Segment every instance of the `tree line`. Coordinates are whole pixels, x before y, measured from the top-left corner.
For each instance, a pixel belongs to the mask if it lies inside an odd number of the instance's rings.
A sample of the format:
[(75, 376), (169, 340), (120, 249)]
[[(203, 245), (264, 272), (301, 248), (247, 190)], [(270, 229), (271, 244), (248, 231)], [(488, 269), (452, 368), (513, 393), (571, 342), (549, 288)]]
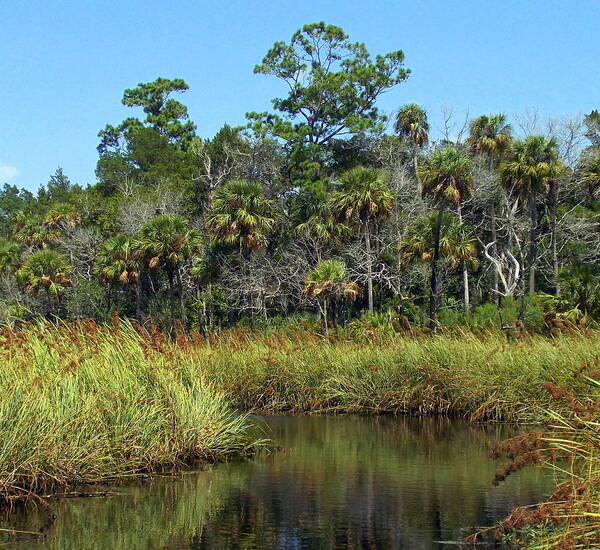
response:
[(599, 259), (600, 251), (600, 114), (596, 111), (569, 119), (542, 121), (533, 110), (516, 125), (500, 112), (459, 120), (446, 111), (440, 138), (433, 139), (426, 110), (414, 102), (400, 107), (390, 121), (377, 108), (378, 98), (410, 77), (402, 50), (372, 57), (363, 43), (354, 43), (341, 28), (316, 22), (297, 31), (288, 42), (276, 42), (253, 71), (282, 80), (287, 95), (273, 100), (271, 112), (250, 112), (244, 127), (223, 126), (212, 139), (201, 139), (179, 96), (189, 88), (184, 80), (159, 78), (124, 91), (121, 103), (143, 114), (100, 130), (95, 183), (86, 187), (73, 184), (60, 168), (35, 194), (6, 184), (0, 192), (0, 308), (4, 323), (41, 316), (106, 319), (115, 311), (145, 323), (150, 317), (169, 329), (179, 322), (187, 326), (213, 327), (247, 320), (259, 322), (296, 315), (319, 314), (328, 323), (342, 323), (359, 316), (395, 315), (434, 330), (452, 313), (466, 319), (476, 310), (510, 304), (522, 322), (533, 303), (556, 316), (580, 325), (593, 323), (600, 313)]

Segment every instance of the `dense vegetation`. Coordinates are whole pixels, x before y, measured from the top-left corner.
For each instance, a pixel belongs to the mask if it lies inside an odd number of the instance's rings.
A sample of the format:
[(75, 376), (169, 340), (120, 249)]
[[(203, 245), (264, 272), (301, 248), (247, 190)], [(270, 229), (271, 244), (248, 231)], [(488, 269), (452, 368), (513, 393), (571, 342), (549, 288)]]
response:
[(598, 388), (588, 385), (586, 376), (598, 371), (600, 340), (594, 336), (562, 336), (551, 340), (543, 335), (508, 343), (502, 334), (474, 335), (401, 336), (383, 332), (372, 342), (358, 334), (351, 340), (341, 333), (325, 340), (312, 330), (293, 327), (261, 333), (240, 327), (207, 337), (196, 331), (170, 338), (163, 332), (116, 319), (112, 325), (100, 326), (89, 320), (59, 325), (44, 322), (17, 330), (4, 329), (0, 337), (0, 357), (2, 364), (0, 415), (0, 496), (19, 496), (71, 483), (97, 481), (164, 469), (175, 469), (191, 461), (219, 459), (250, 452), (259, 442), (249, 434), (247, 416), (233, 416), (231, 406), (241, 411), (394, 413), (460, 415), (473, 420), (543, 420), (542, 409), (552, 406), (553, 398), (544, 388), (544, 383), (568, 387), (586, 401), (598, 399)]
[[(0, 322), (7, 326), (1, 336), (0, 495), (8, 498), (76, 481), (96, 481), (247, 452), (257, 443), (248, 437), (246, 416), (232, 416), (231, 404), (242, 410), (372, 412), (458, 414), (477, 420), (540, 420), (548, 410), (562, 436), (530, 438), (507, 451), (511, 458), (525, 457), (517, 466), (562, 456), (571, 461), (571, 494), (534, 516), (513, 516), (501, 529), (505, 535), (529, 525), (559, 528), (556, 545), (598, 536), (597, 509), (587, 506), (598, 494), (598, 377), (600, 293), (600, 113), (543, 123), (534, 117), (509, 122), (502, 113), (485, 114), (460, 122), (448, 112), (439, 138), (433, 139), (425, 109), (414, 102), (400, 107), (390, 122), (377, 108), (377, 98), (410, 77), (401, 50), (374, 57), (337, 27), (316, 23), (297, 31), (289, 42), (276, 42), (254, 72), (281, 80), (288, 95), (273, 100), (273, 112), (247, 114), (248, 124), (237, 129), (226, 125), (211, 139), (200, 138), (184, 104), (174, 97), (189, 88), (183, 79), (157, 79), (124, 91), (123, 104), (144, 113), (100, 130), (95, 184), (85, 187), (71, 183), (60, 168), (35, 194), (6, 184), (0, 192)], [(446, 335), (423, 336), (449, 326)], [(265, 325), (279, 328), (274, 332), (258, 333)], [(530, 332), (552, 333), (551, 340)]]
[[(0, 312), (5, 323), (41, 316), (104, 321), (115, 311), (145, 324), (150, 317), (171, 331), (177, 323), (204, 328), (244, 321), (268, 323), (279, 317), (315, 314), (341, 325), (365, 311), (400, 316), (415, 326), (437, 327), (441, 324), (513, 324), (517, 319), (542, 328), (541, 312), (563, 324), (589, 325), (600, 311), (598, 286), (600, 163), (600, 116), (596, 110), (583, 117), (550, 121), (545, 125), (531, 117), (512, 126), (503, 114), (485, 114), (460, 123), (449, 115), (438, 139), (432, 139), (426, 111), (415, 103), (402, 106), (390, 122), (377, 110), (377, 98), (410, 77), (401, 50), (372, 58), (363, 44), (353, 43), (341, 29), (320, 23), (305, 26), (287, 42), (277, 42), (254, 71), (283, 81), (287, 95), (274, 100), (272, 113), (249, 113), (245, 128), (224, 127), (211, 139), (200, 138), (184, 104), (174, 97), (188, 89), (184, 80), (159, 78), (124, 91), (122, 103), (143, 114), (106, 127), (99, 134), (97, 182), (86, 187), (72, 184), (60, 168), (36, 194), (7, 185), (0, 191)], [(507, 311), (495, 311), (504, 301)]]
[(129, 325), (102, 330), (91, 322), (86, 322), (69, 327), (44, 324), (29, 327), (23, 332), (3, 331), (0, 341), (0, 359), (2, 366), (0, 412), (0, 500), (38, 495), (74, 483), (91, 483), (135, 476), (145, 472), (170, 471), (195, 461), (214, 461), (250, 453), (260, 442), (248, 434), (250, 423), (246, 415), (234, 415), (224, 395), (205, 378), (196, 364), (181, 357), (176, 362), (170, 353), (154, 353), (151, 346), (157, 343), (156, 339), (146, 344)]

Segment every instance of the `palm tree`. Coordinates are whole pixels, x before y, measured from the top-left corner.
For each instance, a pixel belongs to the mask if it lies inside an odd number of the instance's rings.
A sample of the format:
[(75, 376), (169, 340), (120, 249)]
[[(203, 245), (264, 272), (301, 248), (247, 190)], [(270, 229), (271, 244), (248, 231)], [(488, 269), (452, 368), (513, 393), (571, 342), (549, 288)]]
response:
[(346, 269), (344, 263), (339, 260), (332, 259), (320, 262), (317, 265), (305, 278), (303, 291), (309, 298), (318, 300), (319, 305), (323, 318), (326, 334), (328, 331), (328, 305), (330, 301), (336, 302), (341, 299), (346, 298), (351, 300), (355, 300), (359, 294), (360, 288), (355, 282), (349, 282), (347, 279)]
[(397, 134), (410, 140), (414, 148), (414, 165), (415, 173), (418, 178), (418, 151), (427, 145), (428, 139), (429, 125), (426, 112), (422, 107), (415, 103), (410, 103), (400, 108), (396, 116), (394, 127)]
[(337, 190), (331, 197), (329, 204), (336, 218), (341, 221), (355, 221), (360, 224), (364, 239), (367, 258), (367, 274), (368, 304), (369, 312), (373, 314), (373, 284), (372, 267), (373, 261), (371, 253), (371, 233), (374, 222), (388, 216), (391, 212), (394, 198), (394, 194), (389, 188), (386, 177), (381, 171), (361, 167), (357, 167), (343, 173), (339, 178)]
[(135, 284), (136, 300), (136, 318), (141, 321), (142, 317), (141, 306), (141, 272), (144, 265), (144, 258), (140, 241), (132, 236), (119, 234), (107, 239), (103, 244), (99, 252), (97, 262), (98, 269), (104, 281), (110, 285), (125, 284)]
[(507, 160), (500, 164), (500, 170), (504, 184), (509, 188), (513, 195), (529, 205), (530, 221), (530, 235), (528, 265), (529, 279), (529, 293), (533, 294), (535, 290), (535, 267), (537, 258), (538, 222), (538, 198), (547, 192), (550, 184), (558, 174), (561, 166), (558, 160), (558, 150), (556, 140), (543, 136), (529, 136), (522, 140), (518, 140), (513, 142), (507, 154)]
[(68, 276), (72, 269), (61, 254), (52, 250), (39, 250), (30, 255), (16, 272), (16, 276), (17, 280), (27, 294), (32, 295), (36, 295), (40, 290), (44, 289), (52, 302), (60, 303), (60, 299), (65, 288), (72, 286), (72, 281)]
[(442, 149), (433, 152), (427, 162), (420, 171), (423, 197), (428, 197), (432, 199), (438, 210), (433, 237), (433, 254), (431, 262), (430, 301), (429, 313), (431, 330), (435, 330), (439, 301), (438, 264), (440, 257), (440, 241), (444, 210), (449, 206), (459, 206), (469, 193), (472, 182), (471, 161), (467, 154), (453, 146), (447, 146)]
[(31, 216), (24, 212), (18, 212), (14, 225), (14, 239), (18, 242), (32, 248), (44, 250), (57, 243), (60, 237), (60, 231), (55, 227), (45, 224), (43, 219), (38, 216)]
[(488, 160), (490, 170), (493, 169), (494, 163), (498, 156), (505, 152), (511, 143), (511, 125), (507, 123), (505, 115), (500, 113), (491, 115), (482, 115), (469, 122), (470, 134), (466, 141), (471, 147), (473, 154), (477, 154), (485, 156)]
[(584, 160), (581, 172), (580, 179), (581, 184), (584, 185), (587, 190), (589, 201), (589, 205), (591, 205), (592, 201), (600, 198), (600, 151), (596, 151), (593, 155), (589, 156)]
[(44, 219), (44, 223), (47, 227), (52, 228), (61, 229), (65, 227), (75, 228), (81, 223), (81, 214), (73, 205), (66, 203), (57, 203), (47, 212)]
[(312, 238), (311, 242), (315, 244), (315, 250), (317, 259), (320, 263), (324, 244), (339, 241), (351, 233), (351, 228), (346, 224), (336, 220), (326, 199), (315, 196), (313, 193), (305, 193), (300, 202), (296, 207), (294, 213), (295, 218), (303, 221), (297, 222), (294, 228), (294, 232), (297, 236)]
[[(482, 156), (487, 159), (489, 171), (493, 172), (495, 163), (507, 149), (510, 145), (512, 138), (511, 133), (512, 129), (510, 124), (507, 123), (505, 115), (500, 113), (489, 115), (482, 115), (470, 121), (470, 134), (466, 141), (470, 146), (473, 154)], [(490, 207), (491, 234), (493, 245), (492, 250), (496, 250), (497, 244), (496, 213), (496, 198), (493, 192)], [(495, 295), (499, 297), (498, 290), (498, 274), (496, 269), (493, 270), (493, 287)], [(494, 181), (492, 185), (492, 192), (495, 186)]]
[(21, 261), (22, 250), (20, 246), (16, 243), (7, 239), (0, 237), (0, 273), (14, 273), (20, 265)]
[(149, 258), (148, 265), (150, 269), (164, 268), (167, 275), (169, 287), (169, 296), (171, 312), (171, 320), (173, 327), (175, 323), (175, 280), (177, 283), (180, 301), (180, 310), (182, 322), (186, 322), (185, 304), (180, 269), (182, 264), (194, 254), (200, 247), (200, 237), (198, 231), (190, 227), (189, 222), (182, 216), (171, 214), (165, 214), (156, 216), (145, 223), (141, 231), (141, 248)]
[[(477, 257), (477, 249), (476, 240), (470, 228), (458, 218), (450, 214), (444, 214), (440, 231), (439, 257), (447, 262), (449, 269), (455, 270), (462, 266), (463, 273), (476, 270), (479, 265)], [(411, 263), (420, 262), (432, 264), (435, 246), (435, 241), (434, 237), (437, 219), (437, 213), (419, 219), (407, 229), (400, 242), (399, 248), (401, 262)], [(463, 281), (465, 311), (469, 310), (469, 289), (468, 282)]]
[(266, 246), (268, 233), (273, 229), (276, 219), (272, 202), (264, 197), (263, 187), (260, 183), (240, 180), (233, 180), (226, 183), (215, 192), (211, 209), (206, 219), (207, 228), (211, 231), (214, 239), (238, 248), (240, 255), (240, 263), (253, 250)]

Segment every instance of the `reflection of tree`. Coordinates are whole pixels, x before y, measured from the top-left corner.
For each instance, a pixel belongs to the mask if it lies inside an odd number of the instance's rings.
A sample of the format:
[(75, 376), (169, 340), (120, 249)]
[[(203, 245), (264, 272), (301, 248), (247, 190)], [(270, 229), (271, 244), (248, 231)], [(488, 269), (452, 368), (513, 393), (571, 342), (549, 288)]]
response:
[[(348, 416), (305, 418), (275, 417), (269, 421), (273, 439), (283, 444), (285, 449), (249, 463), (231, 463), (207, 472), (185, 475), (179, 482), (153, 481), (138, 488), (119, 489), (125, 496), (106, 499), (62, 502), (57, 505), (58, 519), (47, 542), (40, 545), (40, 550), (107, 548), (118, 550), (199, 549), (267, 549), (271, 548), (348, 549), (430, 549), (433, 540), (454, 540), (465, 534), (472, 525), (489, 525), (504, 516), (513, 506), (538, 501), (543, 480), (538, 472), (522, 472), (498, 488), (490, 486), (496, 465), (486, 454), (493, 442), (508, 435), (506, 427), (476, 427), (449, 420), (382, 417), (366, 418)], [(11, 526), (25, 528), (36, 523), (32, 518), (20, 526), (11, 521)]]

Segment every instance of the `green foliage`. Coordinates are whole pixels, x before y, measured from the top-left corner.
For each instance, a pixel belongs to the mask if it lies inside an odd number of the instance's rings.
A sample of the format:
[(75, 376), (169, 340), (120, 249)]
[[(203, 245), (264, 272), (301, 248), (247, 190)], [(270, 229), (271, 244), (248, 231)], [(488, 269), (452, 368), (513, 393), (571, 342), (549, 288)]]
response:
[(387, 175), (379, 171), (362, 167), (357, 167), (342, 174), (337, 183), (336, 191), (330, 197), (330, 207), (339, 220), (356, 221), (364, 224), (373, 219), (386, 217), (390, 214), (394, 196), (389, 187)]
[(473, 180), (471, 160), (466, 153), (454, 146), (447, 146), (442, 149), (434, 151), (424, 165), (420, 168), (419, 173), (422, 185), (422, 196), (431, 197), (436, 204), (443, 205), (457, 205), (469, 195), (471, 186)]
[(402, 107), (397, 113), (394, 128), (397, 134), (405, 138), (409, 138), (413, 145), (419, 148), (426, 146), (429, 140), (429, 124), (427, 120), (427, 115), (424, 109), (416, 103), (411, 103)]
[[(500, 308), (492, 303), (486, 303), (476, 306), (471, 312), (467, 313), (457, 308), (445, 307), (440, 310), (440, 324), (451, 329), (465, 327), (472, 329), (489, 329), (498, 331), (502, 329), (509, 330), (508, 336), (513, 336), (514, 327), (517, 323), (522, 305), (520, 299), (510, 298), (503, 298)], [(526, 314), (523, 321), (525, 329), (534, 333), (544, 333), (547, 327), (544, 318), (544, 309), (536, 297), (526, 297)]]
[(0, 274), (14, 273), (20, 265), (23, 252), (22, 248), (16, 243), (0, 236)]
[[(475, 238), (470, 228), (465, 224), (460, 222), (458, 218), (451, 214), (444, 214), (440, 230), (440, 258), (445, 259), (451, 269), (456, 269), (463, 265), (474, 271), (480, 266), (477, 257), (477, 246)], [(434, 240), (437, 214), (431, 214), (417, 220), (406, 231), (399, 244), (400, 260), (407, 263), (420, 262), (431, 264), (434, 253)]]
[(344, 297), (354, 300), (358, 295), (360, 289), (356, 283), (348, 282), (344, 263), (338, 260), (333, 259), (320, 262), (306, 277), (304, 287), (304, 293), (311, 298), (327, 298), (340, 299)]
[(581, 174), (580, 181), (587, 189), (590, 196), (594, 199), (600, 199), (600, 150), (594, 152), (584, 159)]
[(584, 326), (600, 316), (600, 279), (597, 274), (597, 270), (590, 266), (573, 266), (560, 272), (559, 277), (561, 292), (560, 296), (552, 296), (545, 294), (539, 296), (540, 302), (546, 311), (557, 313), (572, 323)]
[(348, 36), (341, 28), (321, 22), (308, 25), (295, 32), (289, 43), (276, 42), (254, 71), (261, 74), (272, 75), (286, 83), (290, 91), (287, 97), (274, 99), (273, 108), (281, 114), (251, 113), (247, 115), (256, 130), (267, 132), (287, 143), (295, 179), (299, 185), (311, 185), (323, 178), (322, 169), (325, 146), (332, 140), (381, 129), (384, 118), (380, 115), (375, 103), (379, 95), (407, 78), (410, 71), (403, 68), (404, 53), (400, 50), (372, 58), (363, 43), (351, 43)]
[(169, 214), (154, 216), (141, 229), (141, 248), (149, 257), (149, 268), (164, 266), (169, 270), (175, 269), (186, 259), (199, 250), (201, 243), (199, 232), (192, 228), (187, 220), (181, 216)]
[(526, 202), (534, 199), (537, 194), (545, 192), (548, 187), (550, 179), (558, 175), (560, 168), (558, 161), (558, 148), (555, 139), (542, 136), (529, 136), (522, 140), (514, 140), (508, 152), (508, 159), (500, 164), (500, 169), (505, 185), (514, 187), (514, 193)]
[(273, 229), (276, 221), (273, 203), (264, 196), (264, 190), (262, 185), (256, 182), (244, 181), (230, 181), (218, 189), (214, 197), (213, 205), (206, 219), (206, 224), (215, 239), (236, 247), (243, 252), (263, 247), (267, 242), (268, 235)]
[(65, 294), (64, 305), (66, 316), (69, 320), (94, 319), (102, 322), (108, 320), (107, 302), (105, 290), (99, 282), (95, 280), (78, 280)]
[(61, 254), (51, 250), (40, 250), (30, 255), (16, 273), (17, 279), (22, 286), (27, 294), (34, 295), (43, 289), (53, 301), (59, 301), (61, 296), (66, 288), (72, 286), (72, 281), (68, 276), (72, 269)]
[(469, 126), (470, 134), (466, 141), (471, 147), (474, 154), (478, 154), (487, 155), (492, 161), (507, 150), (511, 143), (511, 125), (507, 123), (505, 115), (500, 113), (491, 115), (482, 115), (470, 121)]

